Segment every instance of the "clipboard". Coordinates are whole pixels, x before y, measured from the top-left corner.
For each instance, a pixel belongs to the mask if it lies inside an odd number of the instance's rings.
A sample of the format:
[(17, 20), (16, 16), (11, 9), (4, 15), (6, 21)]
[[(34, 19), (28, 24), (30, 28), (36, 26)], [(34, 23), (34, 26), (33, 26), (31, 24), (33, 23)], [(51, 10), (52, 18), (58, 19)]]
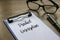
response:
[(21, 14), (11, 17), (8, 18), (3, 21), (7, 28), (10, 32), (14, 38), (16, 40), (60, 40), (60, 37), (49, 28), (46, 24), (33, 13), (31, 12), (27, 12), (22, 14)]

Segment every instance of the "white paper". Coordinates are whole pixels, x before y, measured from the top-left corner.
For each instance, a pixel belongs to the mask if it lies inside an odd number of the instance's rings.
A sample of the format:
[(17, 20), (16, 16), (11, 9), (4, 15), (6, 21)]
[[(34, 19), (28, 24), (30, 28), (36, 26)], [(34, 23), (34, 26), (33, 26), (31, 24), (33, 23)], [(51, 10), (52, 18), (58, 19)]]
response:
[(60, 37), (57, 35), (47, 26), (37, 17), (32, 13), (32, 16), (24, 19), (23, 20), (11, 23), (7, 23), (9, 22), (6, 20), (3, 21), (6, 23), (13, 33), (17, 38), (19, 40), (60, 40)]

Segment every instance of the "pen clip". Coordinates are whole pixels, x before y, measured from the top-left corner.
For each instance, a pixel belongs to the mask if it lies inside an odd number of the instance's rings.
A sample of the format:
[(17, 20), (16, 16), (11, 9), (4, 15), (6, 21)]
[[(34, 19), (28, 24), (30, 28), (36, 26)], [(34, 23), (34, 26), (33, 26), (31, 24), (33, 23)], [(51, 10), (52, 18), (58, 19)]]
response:
[[(27, 18), (32, 16), (31, 12), (25, 12), (27, 13), (23, 13), (12, 17), (10, 17), (7, 19), (9, 23), (11, 23), (22, 20), (22, 19)], [(21, 18), (21, 16), (22, 16), (22, 17)], [(21, 20), (18, 20), (19, 19)]]

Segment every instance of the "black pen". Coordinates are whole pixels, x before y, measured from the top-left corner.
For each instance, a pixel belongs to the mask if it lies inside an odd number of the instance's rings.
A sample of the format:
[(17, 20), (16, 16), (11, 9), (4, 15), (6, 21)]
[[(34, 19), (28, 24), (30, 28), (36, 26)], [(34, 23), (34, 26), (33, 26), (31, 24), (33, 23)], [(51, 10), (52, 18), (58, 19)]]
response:
[(56, 30), (60, 33), (60, 26), (54, 18), (53, 18), (51, 14), (47, 14), (47, 20), (53, 25)]

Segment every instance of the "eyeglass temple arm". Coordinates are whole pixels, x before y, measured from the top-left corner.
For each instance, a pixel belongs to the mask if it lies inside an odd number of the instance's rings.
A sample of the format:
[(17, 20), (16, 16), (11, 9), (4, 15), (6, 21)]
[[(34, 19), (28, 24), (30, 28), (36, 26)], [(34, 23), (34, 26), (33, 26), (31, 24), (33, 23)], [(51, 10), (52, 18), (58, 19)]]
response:
[(55, 5), (57, 9), (59, 8), (58, 3), (57, 5), (54, 1), (50, 0), (49, 1), (51, 2)]
[[(50, 0), (49, 1), (51, 2), (55, 5), (57, 9), (59, 8), (58, 3), (57, 5), (54, 1)], [(40, 1), (43, 3), (43, 1), (41, 0)]]

